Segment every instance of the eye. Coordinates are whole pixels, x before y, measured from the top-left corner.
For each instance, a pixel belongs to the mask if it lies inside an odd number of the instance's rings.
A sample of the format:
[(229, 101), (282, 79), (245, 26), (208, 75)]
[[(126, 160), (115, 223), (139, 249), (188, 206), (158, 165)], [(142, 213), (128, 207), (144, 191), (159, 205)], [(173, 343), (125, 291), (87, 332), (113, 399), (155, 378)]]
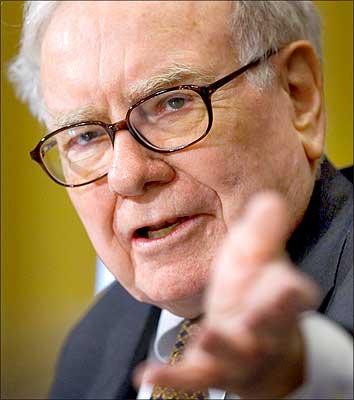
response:
[(71, 145), (76, 145), (85, 146), (93, 142), (98, 138), (104, 135), (104, 133), (99, 131), (100, 130), (88, 130), (88, 131), (80, 133), (79, 132), (75, 132), (75, 133), (70, 135), (75, 136), (70, 140)]
[(81, 134), (77, 139), (77, 143), (81, 145), (84, 145), (88, 143), (94, 139), (100, 136), (100, 133), (96, 131), (92, 131)]
[(133, 113), (135, 121), (140, 125), (144, 122), (154, 123), (158, 120), (169, 118), (180, 118), (188, 113), (192, 112), (194, 108), (200, 104), (200, 101), (197, 94), (190, 90), (172, 90), (152, 97), (135, 108)]
[(185, 104), (185, 99), (182, 97), (172, 97), (174, 98), (170, 98), (167, 102), (167, 105), (173, 110), (178, 110), (182, 108)]

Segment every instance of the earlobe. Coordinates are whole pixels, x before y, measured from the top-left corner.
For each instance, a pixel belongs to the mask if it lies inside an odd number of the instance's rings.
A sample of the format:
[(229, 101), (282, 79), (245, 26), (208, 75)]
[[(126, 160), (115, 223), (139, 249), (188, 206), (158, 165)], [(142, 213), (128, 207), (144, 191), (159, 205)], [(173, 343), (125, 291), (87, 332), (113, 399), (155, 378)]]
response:
[(293, 119), (293, 127), (298, 134), (306, 155), (310, 163), (315, 164), (322, 154), (324, 146), (325, 118), (323, 92), (323, 87), (321, 66), (312, 46), (306, 41), (298, 41), (292, 43), (284, 49), (282, 56), (281, 78), (283, 86), (287, 93), (291, 102)]

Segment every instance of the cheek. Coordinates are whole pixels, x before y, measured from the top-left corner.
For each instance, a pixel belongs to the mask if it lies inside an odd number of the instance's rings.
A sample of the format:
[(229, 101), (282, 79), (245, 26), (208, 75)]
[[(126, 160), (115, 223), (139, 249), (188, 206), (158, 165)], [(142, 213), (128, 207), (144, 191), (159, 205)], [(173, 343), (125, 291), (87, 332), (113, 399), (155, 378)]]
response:
[(108, 247), (114, 238), (112, 227), (112, 216), (114, 212), (114, 200), (104, 191), (95, 185), (94, 184), (91, 188), (89, 184), (87, 187), (72, 189), (68, 189), (70, 198), (79, 216), (94, 247), (96, 252), (102, 259), (107, 267), (110, 265), (106, 255), (108, 255)]
[(121, 284), (133, 295), (138, 298), (142, 297), (141, 293), (135, 289), (135, 277), (130, 256), (120, 243), (114, 233), (113, 228), (114, 215), (115, 209), (119, 201), (119, 199), (108, 191), (107, 184), (92, 184), (86, 187), (73, 189), (68, 189), (69, 196), (83, 224), (96, 252), (107, 267)]
[[(223, 114), (230, 117), (222, 119), (216, 111), (212, 130), (206, 139), (189, 151), (184, 160), (185, 164), (180, 167), (193, 176), (216, 193), (220, 200), (222, 207), (223, 218), (228, 227), (240, 214), (245, 203), (257, 191), (268, 189), (272, 189), (287, 195), (293, 179), (298, 172), (298, 164), (302, 154), (302, 150), (296, 133), (292, 131), (287, 106), (276, 105), (277, 111), (272, 110), (272, 102), (261, 101), (257, 96), (245, 103), (250, 105), (240, 110), (236, 105)], [(284, 171), (289, 171), (285, 176)]]
[(111, 226), (112, 217), (114, 212), (116, 202), (114, 196), (109, 193), (105, 184), (93, 184), (80, 188), (68, 189), (69, 196), (79, 216), (90, 236), (94, 236), (96, 240), (101, 237), (104, 238), (108, 235), (113, 232)]

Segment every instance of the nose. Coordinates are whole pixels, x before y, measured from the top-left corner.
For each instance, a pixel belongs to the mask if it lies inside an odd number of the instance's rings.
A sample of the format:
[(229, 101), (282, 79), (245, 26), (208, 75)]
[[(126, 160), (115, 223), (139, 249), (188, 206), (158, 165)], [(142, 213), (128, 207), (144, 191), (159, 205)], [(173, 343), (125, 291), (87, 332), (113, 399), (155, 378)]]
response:
[(133, 138), (127, 130), (121, 130), (116, 133), (114, 142), (113, 157), (110, 168), (108, 172), (108, 183), (110, 191), (124, 197), (137, 196), (141, 195), (152, 185), (162, 185), (171, 182), (175, 176), (175, 171), (168, 163), (161, 159), (159, 154), (146, 149)]

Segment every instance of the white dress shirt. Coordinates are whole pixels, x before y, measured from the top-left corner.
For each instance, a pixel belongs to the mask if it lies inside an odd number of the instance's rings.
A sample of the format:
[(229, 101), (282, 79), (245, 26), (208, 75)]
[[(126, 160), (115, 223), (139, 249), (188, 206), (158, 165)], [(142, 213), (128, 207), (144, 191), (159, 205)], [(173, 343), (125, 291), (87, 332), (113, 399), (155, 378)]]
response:
[[(303, 313), (300, 324), (305, 340), (307, 358), (305, 367), (306, 375), (304, 384), (297, 390), (285, 398), (294, 400), (307, 399), (353, 399), (353, 341), (351, 336), (337, 324), (315, 312)], [(160, 317), (156, 334), (151, 343), (148, 355), (148, 360), (155, 363), (167, 363), (183, 319), (163, 309)], [(240, 399), (237, 395), (213, 388), (209, 388), (209, 399)], [(136, 399), (150, 399), (152, 391), (152, 386), (147, 384), (143, 381)]]

